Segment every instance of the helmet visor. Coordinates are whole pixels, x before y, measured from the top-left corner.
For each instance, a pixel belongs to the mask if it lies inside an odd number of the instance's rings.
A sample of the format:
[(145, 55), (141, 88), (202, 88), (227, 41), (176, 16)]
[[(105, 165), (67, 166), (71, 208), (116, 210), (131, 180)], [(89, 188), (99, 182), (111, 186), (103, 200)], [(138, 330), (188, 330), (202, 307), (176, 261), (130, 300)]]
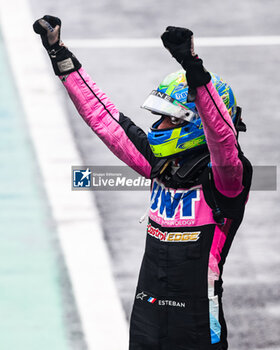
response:
[(163, 115), (167, 115), (167, 116), (179, 118), (184, 120), (190, 122), (198, 118), (198, 114), (193, 111), (168, 95), (164, 93), (160, 92), (156, 90), (153, 90), (141, 107), (150, 111), (156, 113)]

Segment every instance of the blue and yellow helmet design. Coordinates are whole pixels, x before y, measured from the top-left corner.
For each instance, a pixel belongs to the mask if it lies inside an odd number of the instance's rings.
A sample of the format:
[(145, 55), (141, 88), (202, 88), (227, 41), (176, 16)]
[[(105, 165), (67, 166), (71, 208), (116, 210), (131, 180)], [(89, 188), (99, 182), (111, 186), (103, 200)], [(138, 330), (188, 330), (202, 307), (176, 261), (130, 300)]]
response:
[[(195, 148), (206, 146), (206, 142), (201, 119), (196, 108), (195, 103), (187, 101), (189, 92), (184, 69), (168, 75), (159, 86), (157, 90), (153, 90), (142, 106), (154, 114), (162, 115), (161, 119), (153, 124), (148, 133), (148, 141), (153, 152), (156, 157), (170, 158), (176, 156), (181, 156), (183, 152), (189, 152), (195, 150)], [(234, 123), (235, 120), (237, 107), (235, 97), (232, 90), (229, 85), (222, 80), (218, 75), (211, 73), (212, 81), (216, 89), (223, 100)], [(182, 119), (181, 123), (171, 128), (165, 129), (157, 129), (164, 118), (166, 116)]]

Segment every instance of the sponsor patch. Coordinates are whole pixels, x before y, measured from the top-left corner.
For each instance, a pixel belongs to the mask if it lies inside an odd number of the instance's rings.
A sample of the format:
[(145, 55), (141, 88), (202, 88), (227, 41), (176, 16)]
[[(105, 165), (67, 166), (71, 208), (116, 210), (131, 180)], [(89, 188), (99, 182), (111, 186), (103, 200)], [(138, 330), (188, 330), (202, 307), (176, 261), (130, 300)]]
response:
[(62, 82), (66, 82), (67, 78), (68, 78), (69, 74), (65, 75), (64, 75), (60, 77), (60, 78)]
[(177, 307), (184, 308), (186, 307), (186, 303), (184, 302), (180, 302), (172, 300), (158, 300), (158, 305), (161, 306), (166, 306)]
[(162, 241), (166, 241), (166, 240), (168, 233), (169, 232), (163, 232), (158, 229), (159, 228), (155, 228), (150, 224), (148, 224), (147, 227), (147, 233), (152, 236)]
[(57, 61), (57, 65), (60, 72), (63, 73), (68, 71), (72, 69), (74, 69), (74, 65), (72, 59), (70, 58), (68, 58), (62, 61), (58, 62)]
[(199, 239), (201, 231), (195, 232), (163, 232), (157, 228), (153, 227), (150, 223), (147, 226), (147, 233), (155, 238), (159, 239), (160, 241), (169, 242), (191, 242), (196, 241)]
[(167, 241), (174, 242), (183, 242), (192, 241), (196, 241), (199, 239), (200, 233), (201, 232), (187, 232), (181, 233), (175, 232), (173, 233), (169, 233), (168, 236)]
[(148, 295), (143, 292), (141, 292), (136, 295), (136, 299), (139, 299), (144, 300), (144, 298)]
[(171, 222), (175, 219), (196, 219), (196, 203), (200, 201), (200, 188), (195, 188), (187, 190), (176, 190), (167, 188), (162, 184), (154, 180), (152, 187), (151, 202), (151, 209), (150, 207), (151, 214), (155, 214), (160, 217)]
[(186, 302), (170, 300), (168, 299), (158, 299), (154, 297), (150, 296), (146, 294), (142, 291), (143, 292), (139, 292), (136, 296), (136, 299), (140, 299), (140, 300), (149, 302), (151, 304), (155, 304), (159, 306), (165, 306), (174, 307), (185, 308), (186, 306)]

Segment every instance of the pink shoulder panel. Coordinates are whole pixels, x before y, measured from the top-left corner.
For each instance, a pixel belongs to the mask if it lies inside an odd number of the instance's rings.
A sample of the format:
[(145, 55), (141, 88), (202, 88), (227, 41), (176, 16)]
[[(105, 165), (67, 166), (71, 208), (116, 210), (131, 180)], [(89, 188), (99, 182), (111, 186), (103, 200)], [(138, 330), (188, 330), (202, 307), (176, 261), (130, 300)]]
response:
[(213, 175), (216, 188), (224, 195), (230, 197), (234, 197), (241, 193), (243, 189), (242, 181), (243, 173), (243, 166), (238, 154), (236, 135), (236, 131), (231, 118), (226, 107), (211, 81), (207, 85), (197, 88), (197, 95), (195, 103), (202, 121), (207, 143), (210, 153)]
[(137, 149), (118, 122), (119, 120), (119, 112), (117, 108), (101, 90), (97, 86), (82, 67), (78, 72), (73, 72), (66, 77), (61, 77), (61, 79), (79, 113), (85, 121), (116, 156), (140, 174), (148, 178), (150, 177), (151, 167), (149, 163), (141, 153)]

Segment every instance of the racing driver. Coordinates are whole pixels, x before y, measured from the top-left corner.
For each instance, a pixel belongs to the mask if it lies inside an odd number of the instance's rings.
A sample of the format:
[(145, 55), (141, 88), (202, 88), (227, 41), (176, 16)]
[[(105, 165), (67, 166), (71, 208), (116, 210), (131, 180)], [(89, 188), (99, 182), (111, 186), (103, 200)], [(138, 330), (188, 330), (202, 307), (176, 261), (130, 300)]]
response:
[(41, 36), (42, 42), (50, 57), (55, 73), (61, 80), (80, 115), (116, 156), (144, 177), (151, 179), (151, 202), (147, 230), (146, 247), (138, 282), (130, 325), (129, 350), (228, 350), (227, 330), (222, 308), (222, 277), (223, 265), (236, 232), (242, 220), (251, 182), (252, 170), (250, 163), (244, 156), (238, 143), (238, 133), (246, 128), (240, 117), (241, 113), (230, 86), (215, 74), (207, 71), (203, 66), (203, 61), (194, 53), (193, 34), (189, 29), (168, 26), (161, 37), (164, 46), (181, 66), (182, 70), (168, 75), (148, 97), (142, 107), (150, 111), (159, 118), (152, 126), (147, 135), (119, 110), (97, 86), (85, 71), (77, 59), (60, 40), (61, 21), (57, 17), (45, 16), (34, 23), (33, 28)]

